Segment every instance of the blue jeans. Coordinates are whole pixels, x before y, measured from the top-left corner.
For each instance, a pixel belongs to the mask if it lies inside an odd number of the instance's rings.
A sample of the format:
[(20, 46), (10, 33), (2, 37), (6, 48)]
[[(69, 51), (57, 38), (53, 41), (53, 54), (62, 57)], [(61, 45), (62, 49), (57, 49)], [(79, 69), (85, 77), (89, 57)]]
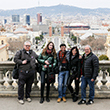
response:
[(58, 91), (59, 95), (58, 98), (66, 97), (65, 96), (65, 94), (67, 86), (67, 82), (69, 74), (69, 71), (61, 71), (60, 73), (59, 71), (58, 80)]
[(92, 100), (94, 99), (94, 80), (92, 83), (91, 78), (85, 78), (83, 75), (81, 78), (81, 99), (86, 100), (86, 88), (88, 83), (89, 85), (89, 89), (90, 87), (89, 92), (89, 99)]

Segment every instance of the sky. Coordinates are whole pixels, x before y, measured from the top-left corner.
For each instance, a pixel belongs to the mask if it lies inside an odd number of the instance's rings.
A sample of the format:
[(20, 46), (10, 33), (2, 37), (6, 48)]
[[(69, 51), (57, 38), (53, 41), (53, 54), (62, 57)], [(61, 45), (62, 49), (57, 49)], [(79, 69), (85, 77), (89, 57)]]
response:
[(88, 8), (92, 9), (99, 8), (110, 8), (110, 0), (1, 0), (0, 7), (0, 9), (7, 10), (14, 9), (18, 9), (31, 8), (41, 6), (52, 6), (60, 4), (74, 6), (82, 8)]

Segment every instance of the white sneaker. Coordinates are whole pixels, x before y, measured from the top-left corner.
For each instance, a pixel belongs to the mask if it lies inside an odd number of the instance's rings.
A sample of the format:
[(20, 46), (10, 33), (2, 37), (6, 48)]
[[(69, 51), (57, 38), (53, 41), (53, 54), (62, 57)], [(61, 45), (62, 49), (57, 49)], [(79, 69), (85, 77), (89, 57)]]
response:
[(25, 99), (29, 102), (33, 101), (30, 99), (32, 98), (30, 98)]
[(24, 104), (24, 101), (23, 100), (19, 100), (17, 101), (21, 104)]

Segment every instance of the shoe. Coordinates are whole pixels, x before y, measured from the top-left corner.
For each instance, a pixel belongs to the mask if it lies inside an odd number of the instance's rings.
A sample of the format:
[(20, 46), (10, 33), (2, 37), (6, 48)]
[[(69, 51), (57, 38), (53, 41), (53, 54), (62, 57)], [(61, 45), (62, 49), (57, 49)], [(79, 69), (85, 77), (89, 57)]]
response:
[(61, 102), (61, 98), (58, 98), (57, 101), (59, 104)]
[(47, 100), (45, 101), (50, 102), (50, 99), (48, 98), (45, 99)]
[(79, 99), (77, 98), (79, 97), (75, 96), (74, 95), (73, 102), (75, 102)]
[(95, 102), (92, 100), (90, 98), (86, 104), (87, 105), (93, 104)]
[(44, 101), (44, 98), (41, 98), (40, 101), (41, 105)]
[(78, 105), (85, 104), (86, 102), (87, 101), (82, 99), (79, 103), (78, 101)]
[(21, 104), (24, 104), (24, 101), (23, 100), (19, 100), (17, 101)]
[(66, 102), (66, 98), (64, 97), (62, 97), (63, 101)]
[(29, 102), (33, 101), (30, 99), (32, 98), (30, 98), (25, 99)]

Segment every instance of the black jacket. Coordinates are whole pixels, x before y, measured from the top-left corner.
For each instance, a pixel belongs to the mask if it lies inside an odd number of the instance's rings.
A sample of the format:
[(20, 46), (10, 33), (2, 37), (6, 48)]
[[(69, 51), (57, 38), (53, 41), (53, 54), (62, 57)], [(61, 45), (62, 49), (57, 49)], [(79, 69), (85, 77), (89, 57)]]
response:
[(78, 55), (77, 55), (75, 56), (73, 57), (75, 58), (70, 58), (69, 62), (69, 66), (70, 74), (76, 74), (77, 73), (76, 77), (80, 78), (81, 70), (81, 58), (80, 60)]
[(96, 55), (95, 56), (92, 52), (86, 57), (85, 58), (85, 53), (82, 58), (83, 62), (82, 68), (82, 72), (85, 78), (90, 78), (95, 80), (98, 75), (99, 67), (99, 61)]
[[(69, 66), (68, 68), (69, 64), (68, 66), (69, 60), (69, 51), (65, 51), (65, 54), (67, 62), (67, 70), (69, 70)], [(57, 65), (59, 68), (61, 64), (62, 65), (59, 57), (59, 53), (61, 50), (57, 52)]]
[[(33, 50), (29, 50), (29, 54), (27, 53), (25, 49), (19, 51), (15, 54), (14, 61), (15, 63), (19, 65), (19, 69), (22, 70), (29, 70), (37, 68), (36, 67), (36, 60), (38, 57), (38, 56)], [(22, 64), (23, 59), (24, 60), (27, 60), (27, 63), (26, 64)]]

